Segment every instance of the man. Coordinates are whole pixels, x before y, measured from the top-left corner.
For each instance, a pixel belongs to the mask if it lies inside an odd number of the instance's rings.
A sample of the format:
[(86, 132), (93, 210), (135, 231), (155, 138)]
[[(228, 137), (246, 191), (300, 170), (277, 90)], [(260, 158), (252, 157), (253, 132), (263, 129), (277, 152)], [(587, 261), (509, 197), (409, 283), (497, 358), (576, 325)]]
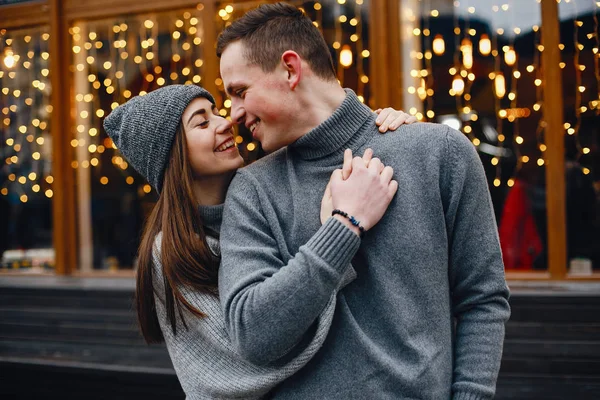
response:
[[(239, 171), (228, 191), (222, 231), (222, 263), (219, 275), (219, 288), (230, 338), (242, 356), (255, 363), (277, 362), (290, 348), (301, 348), (317, 317), (351, 261), (359, 277), (340, 292), (332, 326), (325, 344), (305, 368), (278, 387), (272, 395), (277, 399), (492, 399), (501, 357), (505, 322), (509, 316), (508, 295), (492, 206), (482, 165), (471, 143), (463, 135), (441, 124), (415, 124), (402, 127), (402, 135), (376, 135), (375, 117), (349, 89), (345, 91), (338, 85), (327, 46), (321, 34), (299, 10), (286, 4), (264, 5), (250, 12), (223, 31), (218, 42), (222, 78), (232, 102), (232, 119), (247, 126), (270, 155)], [(369, 146), (384, 164), (391, 167), (400, 186), (384, 217), (360, 239), (343, 219), (330, 218), (321, 226), (317, 209), (331, 170), (341, 166), (344, 148), (360, 154)], [(369, 213), (332, 186), (333, 206), (361, 221)]]

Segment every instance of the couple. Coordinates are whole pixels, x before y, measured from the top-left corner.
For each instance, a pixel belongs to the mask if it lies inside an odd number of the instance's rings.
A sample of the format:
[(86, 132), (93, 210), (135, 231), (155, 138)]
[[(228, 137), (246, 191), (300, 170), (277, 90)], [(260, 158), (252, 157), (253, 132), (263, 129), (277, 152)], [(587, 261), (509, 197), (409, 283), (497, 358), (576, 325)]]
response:
[(393, 131), (405, 116), (374, 114), (359, 101), (354, 93), (338, 86), (328, 47), (317, 28), (296, 8), (282, 3), (260, 6), (226, 28), (219, 37), (217, 51), (221, 59), (221, 75), (231, 100), (233, 122), (245, 124), (270, 155), (241, 170), (242, 160), (232, 140), (232, 123), (218, 116), (212, 95), (197, 86), (170, 86), (133, 99), (118, 108), (105, 120), (105, 129), (128, 160), (161, 194), (149, 221), (140, 247), (137, 281), (137, 306), (143, 334), (149, 342), (165, 340), (178, 376), (188, 398), (375, 399), (492, 399), (501, 357), (505, 322), (509, 316), (508, 295), (494, 218), (484, 172), (473, 146), (463, 135), (440, 124), (411, 124), (396, 133), (378, 135), (375, 118), (385, 119)]

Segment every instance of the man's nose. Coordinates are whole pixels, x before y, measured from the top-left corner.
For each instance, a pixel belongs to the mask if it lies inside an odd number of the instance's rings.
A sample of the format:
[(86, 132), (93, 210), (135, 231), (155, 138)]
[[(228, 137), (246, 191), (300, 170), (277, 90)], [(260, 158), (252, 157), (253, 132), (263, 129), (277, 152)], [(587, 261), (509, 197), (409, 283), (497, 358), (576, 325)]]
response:
[(234, 124), (243, 124), (245, 121), (245, 110), (242, 104), (237, 100), (232, 99), (231, 112), (231, 118)]

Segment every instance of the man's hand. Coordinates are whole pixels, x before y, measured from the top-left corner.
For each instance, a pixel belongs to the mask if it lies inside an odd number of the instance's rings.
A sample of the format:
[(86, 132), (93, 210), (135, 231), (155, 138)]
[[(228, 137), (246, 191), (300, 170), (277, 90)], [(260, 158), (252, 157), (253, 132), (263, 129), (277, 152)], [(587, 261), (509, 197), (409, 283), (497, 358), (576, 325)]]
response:
[[(326, 194), (331, 196), (331, 208), (340, 210), (357, 219), (365, 230), (369, 230), (381, 219), (398, 188), (398, 183), (392, 179), (393, 171), (392, 167), (385, 167), (378, 158), (372, 158), (372, 151), (368, 150), (363, 157), (352, 157), (351, 152), (345, 154), (344, 165), (343, 169), (338, 169), (333, 172)], [(351, 224), (346, 218), (337, 215), (335, 216), (358, 233), (358, 229)], [(343, 172), (350, 169), (351, 172), (347, 179), (343, 179)], [(327, 211), (323, 206), (321, 216), (323, 222)], [(326, 203), (325, 196), (322, 205)]]
[[(321, 206), (320, 218), (322, 225), (331, 216), (333, 209), (333, 202), (331, 194), (331, 178), (333, 177), (333, 173), (328, 184), (326, 187), (324, 195), (322, 199)], [(352, 171), (352, 152), (350, 149), (346, 149), (344, 156), (344, 160), (342, 170), (342, 176), (344, 180), (348, 178)], [(363, 161), (366, 167), (368, 167), (370, 161), (372, 158), (373, 152), (370, 148), (365, 151), (363, 157)]]

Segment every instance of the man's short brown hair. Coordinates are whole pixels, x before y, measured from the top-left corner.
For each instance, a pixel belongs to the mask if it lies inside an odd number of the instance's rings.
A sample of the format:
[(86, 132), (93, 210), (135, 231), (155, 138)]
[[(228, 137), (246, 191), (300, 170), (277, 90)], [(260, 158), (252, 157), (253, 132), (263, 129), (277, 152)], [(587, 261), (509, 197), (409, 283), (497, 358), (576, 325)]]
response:
[(244, 56), (253, 64), (257, 65), (265, 72), (273, 72), (280, 60), (281, 55), (288, 50), (295, 51), (308, 63), (314, 73), (319, 77), (326, 80), (335, 80), (336, 76), (330, 51), (322, 35), (309, 18), (299, 9), (287, 3), (264, 4), (255, 9), (248, 12), (242, 17), (235, 21), (220, 34), (217, 43), (217, 56), (220, 57), (224, 51), (232, 42), (241, 41), (246, 48)]

